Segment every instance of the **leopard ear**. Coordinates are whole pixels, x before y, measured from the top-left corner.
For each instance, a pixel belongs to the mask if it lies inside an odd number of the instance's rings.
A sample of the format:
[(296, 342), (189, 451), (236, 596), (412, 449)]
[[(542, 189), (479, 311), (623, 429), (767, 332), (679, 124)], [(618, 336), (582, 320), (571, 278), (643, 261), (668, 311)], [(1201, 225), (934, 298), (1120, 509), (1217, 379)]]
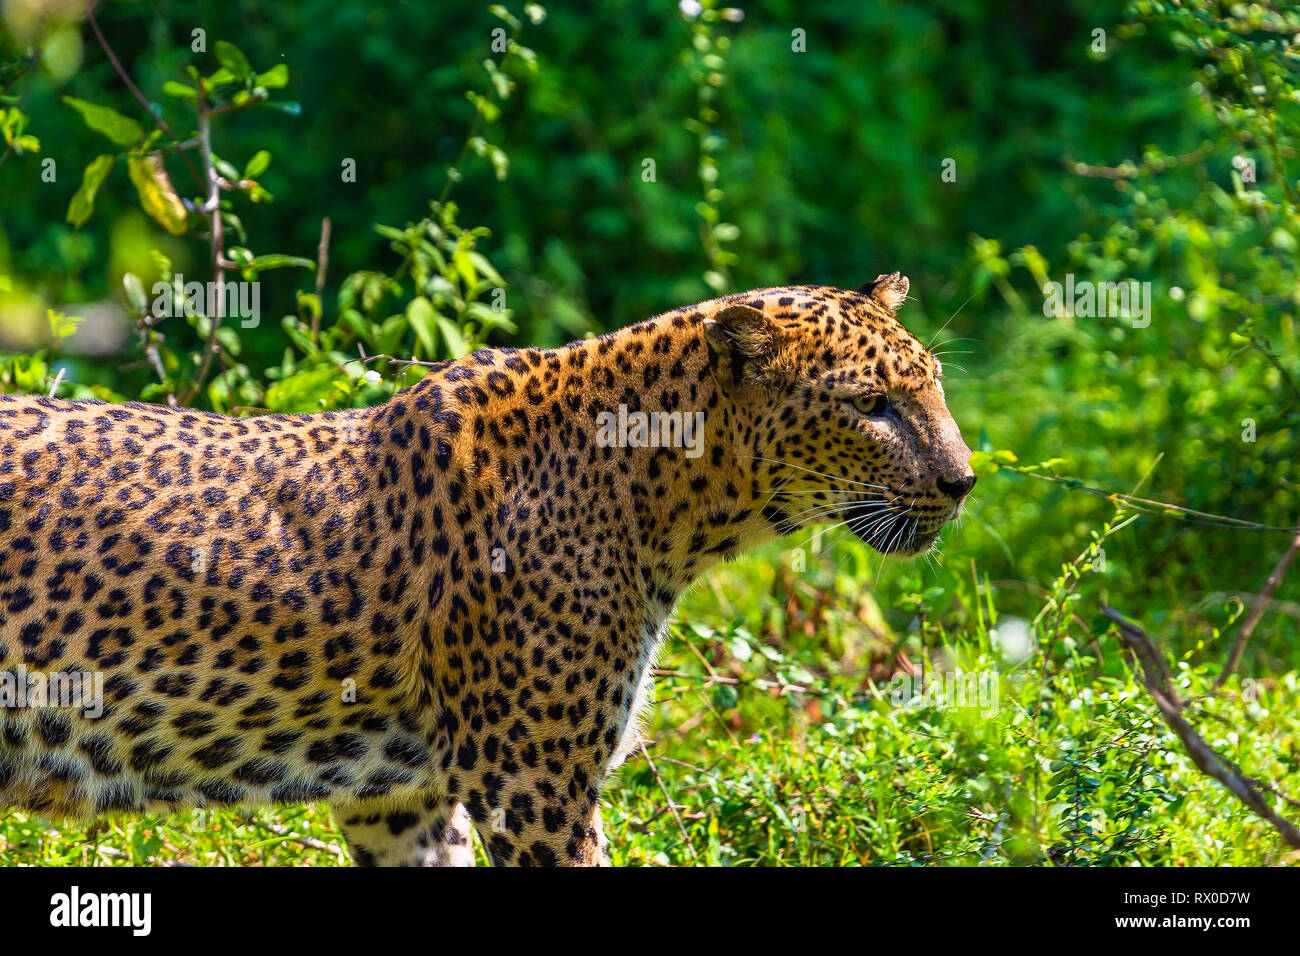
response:
[(866, 283), (859, 287), (858, 292), (873, 298), (891, 313), (896, 313), (906, 298), (909, 290), (910, 284), (907, 277), (896, 271), (892, 273), (879, 275), (874, 281)]
[(783, 330), (764, 312), (749, 305), (737, 304), (724, 308), (703, 323), (705, 335), (709, 344), (711, 362), (720, 379), (724, 377), (735, 385), (773, 385), (778, 381), (781, 350), (785, 338)]

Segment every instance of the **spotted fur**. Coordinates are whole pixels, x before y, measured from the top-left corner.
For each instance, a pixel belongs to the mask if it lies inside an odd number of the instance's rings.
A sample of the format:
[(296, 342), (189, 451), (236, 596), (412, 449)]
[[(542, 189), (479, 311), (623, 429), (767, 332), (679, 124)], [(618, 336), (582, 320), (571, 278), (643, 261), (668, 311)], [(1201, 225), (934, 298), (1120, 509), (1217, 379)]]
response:
[[(155, 406), (0, 395), (0, 668), (104, 674), (104, 712), (96, 719), (65, 708), (0, 709), (0, 804), (65, 816), (327, 800), (331, 803), (358, 864), (471, 864), (471, 824), (496, 864), (601, 864), (607, 857), (598, 811), (601, 784), (635, 742), (636, 718), (666, 621), (681, 591), (713, 562), (816, 519), (843, 520), (879, 550), (910, 555), (928, 548), (971, 484), (967, 450), (944, 404), (937, 360), (894, 319), (908, 280), (894, 273), (853, 292), (810, 286), (767, 289), (711, 301), (559, 349), (486, 350), (435, 367), (422, 381), (375, 409), (238, 419)], [(623, 405), (634, 411), (703, 412), (705, 425), (698, 458), (679, 447), (612, 447), (597, 441), (599, 416)]]

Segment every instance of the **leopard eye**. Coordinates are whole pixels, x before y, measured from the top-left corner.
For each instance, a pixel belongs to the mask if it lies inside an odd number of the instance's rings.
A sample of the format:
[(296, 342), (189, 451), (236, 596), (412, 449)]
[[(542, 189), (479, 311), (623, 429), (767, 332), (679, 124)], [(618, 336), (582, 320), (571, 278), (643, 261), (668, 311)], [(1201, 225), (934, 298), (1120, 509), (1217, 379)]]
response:
[(879, 394), (875, 395), (866, 395), (853, 399), (851, 403), (855, 409), (863, 415), (872, 416), (880, 416), (890, 411), (892, 407), (888, 399), (884, 395)]

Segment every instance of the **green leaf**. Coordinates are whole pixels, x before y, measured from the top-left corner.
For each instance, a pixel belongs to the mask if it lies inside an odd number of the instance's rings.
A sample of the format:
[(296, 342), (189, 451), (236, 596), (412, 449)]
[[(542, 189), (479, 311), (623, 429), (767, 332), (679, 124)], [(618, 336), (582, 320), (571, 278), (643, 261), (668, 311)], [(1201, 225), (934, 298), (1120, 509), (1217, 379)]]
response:
[(147, 214), (173, 235), (183, 235), (187, 229), (186, 211), (170, 182), (161, 158), (157, 153), (145, 157), (129, 156), (127, 161), (129, 175), (137, 190), (142, 207)]
[(715, 704), (719, 709), (727, 710), (736, 707), (739, 702), (739, 695), (735, 687), (731, 685), (720, 685), (714, 689), (713, 699)]
[(296, 302), (300, 316), (306, 311), (308, 315), (303, 317), (311, 320), (318, 321), (322, 314), (322, 307), (320, 297), (313, 293), (304, 292), (299, 290), (296, 295)]
[(282, 328), (294, 346), (306, 355), (314, 355), (319, 351), (318, 347), (305, 332), (294, 316), (286, 315), (282, 321)]
[(238, 356), (242, 349), (242, 340), (238, 331), (228, 326), (217, 328), (216, 333), (218, 341), (227, 355)]
[(241, 266), (241, 270), (247, 275), (278, 268), (297, 267), (315, 269), (315, 263), (308, 259), (281, 254), (270, 254), (255, 257)]
[(241, 178), (238, 170), (231, 164), (213, 153), (212, 156), (212, 161), (219, 174), (231, 182), (236, 182)]
[(198, 95), (198, 91), (194, 88), (185, 84), (175, 81), (170, 80), (165, 82), (162, 87), (162, 91), (167, 95), (179, 98), (190, 99), (197, 99)]
[(266, 72), (258, 75), (255, 80), (255, 85), (271, 89), (278, 89), (287, 86), (289, 79), (289, 72), (286, 64), (278, 64)]
[(57, 341), (72, 335), (80, 324), (84, 321), (84, 317), (74, 316), (69, 316), (62, 312), (56, 312), (52, 309), (47, 309), (47, 317), (53, 337)]
[(265, 150), (260, 150), (250, 159), (245, 168), (243, 178), (246, 179), (256, 179), (268, 168), (271, 160), (271, 154)]
[(118, 146), (132, 146), (145, 137), (142, 127), (136, 120), (121, 114), (111, 108), (94, 104), (69, 96), (63, 96), (63, 101), (80, 113), (87, 127), (106, 136)]
[(358, 337), (368, 345), (373, 343), (374, 337), (374, 328), (367, 323), (361, 313), (354, 309), (343, 309), (339, 317)]
[(406, 314), (411, 326), (415, 331), (417, 338), (425, 356), (431, 358), (437, 356), (436, 333), (436, 316), (432, 305), (427, 298), (421, 296), (413, 299), (407, 307)]
[(494, 4), (487, 8), (490, 14), (499, 18), (505, 22), (513, 30), (518, 30), (522, 25), (518, 18), (512, 15), (504, 5)]
[(216, 55), (222, 66), (234, 77), (241, 80), (245, 80), (252, 77), (254, 73), (250, 64), (246, 57), (240, 49), (227, 41), (221, 40), (216, 42)]
[(983, 451), (976, 451), (971, 454), (969, 464), (976, 478), (984, 478), (996, 474), (999, 470), (999, 466), (990, 454)]
[(375, 350), (380, 353), (387, 354), (392, 354), (400, 348), (409, 326), (409, 321), (404, 312), (389, 316), (378, 325), (378, 334), (375, 338)]
[(489, 152), (489, 156), (492, 163), (495, 175), (498, 181), (503, 181), (508, 177), (509, 171), (509, 160), (507, 155), (503, 150), (495, 146), (491, 146)]
[(734, 636), (730, 641), (728, 645), (731, 656), (737, 660), (743, 662), (750, 660), (753, 653), (753, 649), (750, 643), (742, 637)]
[(301, 115), (302, 109), (300, 102), (267, 102), (262, 105), (288, 115), (296, 116)]
[(469, 251), (464, 253), (474, 265), (478, 272), (500, 287), (506, 287), (506, 282), (492, 265), (486, 257), (476, 251)]
[(325, 366), (299, 371), (268, 388), (265, 399), (268, 409), (280, 412), (316, 412), (328, 407), (348, 386), (347, 376), (342, 370), (334, 366)]
[(221, 67), (203, 81), (209, 90), (236, 82), (236, 76), (229, 70), (224, 67)]
[(452, 254), (452, 262), (464, 285), (467, 290), (472, 289), (478, 280), (478, 276), (475, 268), (476, 264), (469, 253), (458, 249)]
[(496, 104), (477, 93), (472, 91), (467, 91), (466, 96), (486, 122), (491, 123), (495, 122), (500, 116), (500, 109)]
[(148, 300), (142, 282), (139, 277), (132, 273), (128, 272), (123, 274), (122, 281), (126, 296), (133, 309), (138, 313), (143, 314), (148, 307)]
[(469, 353), (470, 348), (461, 331), (450, 321), (439, 314), (435, 320), (442, 334), (452, 358), (459, 358)]
[(97, 157), (85, 167), (81, 184), (70, 201), (65, 220), (77, 228), (84, 224), (93, 214), (95, 198), (98, 190), (114, 164), (115, 160), (113, 156), (105, 154)]
[(43, 359), (36, 355), (20, 357), (21, 361), (13, 367), (14, 383), (20, 391), (45, 393), (48, 388), (48, 369)]
[(495, 311), (483, 303), (479, 302), (471, 302), (465, 306), (465, 315), (477, 321), (485, 328), (497, 328), (512, 334), (517, 331), (517, 326), (510, 320), (513, 313), (509, 310)]

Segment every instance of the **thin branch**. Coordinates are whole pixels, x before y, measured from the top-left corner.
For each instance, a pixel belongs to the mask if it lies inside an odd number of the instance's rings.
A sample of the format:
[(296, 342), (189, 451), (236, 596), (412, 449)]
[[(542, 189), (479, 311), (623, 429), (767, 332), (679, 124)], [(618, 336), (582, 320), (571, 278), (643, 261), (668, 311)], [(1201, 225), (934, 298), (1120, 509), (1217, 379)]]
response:
[(1124, 503), (1140, 513), (1181, 519), (1187, 523), (1252, 531), (1300, 534), (1300, 527), (1280, 527), (1261, 524), (1229, 516), (1216, 515), (1172, 504), (1087, 486), (1077, 480), (1031, 471), (1012, 465), (1000, 464), (1000, 468), (1013, 473), (1062, 485), (1108, 501)]
[[(96, 846), (95, 851), (112, 859), (128, 860), (132, 859), (131, 855), (117, 848), (106, 846)], [(153, 856), (147, 856), (145, 861), (154, 865), (166, 867), (188, 867), (194, 865), (190, 863)]]
[(1266, 135), (1277, 171), (1287, 197), (1293, 208), (1298, 204), (1297, 196), (1289, 179), (1277, 136), (1277, 122), (1276, 115), (1269, 107), (1267, 96), (1272, 93), (1269, 75), (1260, 69), (1253, 51), (1250, 55), (1251, 66), (1261, 81), (1265, 92), (1257, 94), (1257, 106), (1261, 118), (1267, 118)]
[(1064, 164), (1067, 170), (1081, 176), (1116, 180), (1136, 178), (1142, 172), (1163, 172), (1170, 168), (1192, 165), (1206, 158), (1211, 152), (1210, 144), (1205, 144), (1190, 153), (1158, 159), (1149, 163), (1137, 163), (1126, 161), (1117, 166), (1092, 165), (1077, 161), (1068, 155), (1064, 157)]
[[(695, 681), (700, 687), (691, 689), (708, 690), (716, 685), (739, 686), (751, 686), (757, 689), (770, 691), (775, 690), (783, 697), (793, 693), (809, 693), (810, 689), (804, 685), (771, 680), (764, 678), (737, 678), (716, 673), (701, 677), (677, 670), (654, 668), (652, 672), (653, 676)], [(845, 676), (854, 672), (845, 670)], [(860, 673), (866, 673), (864, 668)]]
[(325, 216), (322, 220), (321, 236), (318, 248), (318, 258), (316, 274), (315, 293), (317, 301), (317, 312), (313, 315), (311, 337), (314, 345), (319, 345), (319, 336), (321, 319), (323, 314), (323, 294), (329, 258), (329, 247), (331, 232), (331, 220)]
[[(147, 310), (136, 318), (136, 325), (140, 338), (140, 346), (145, 357), (144, 363), (128, 363), (122, 366), (123, 371), (136, 367), (141, 364), (146, 364), (154, 371), (161, 385), (167, 386), (167, 375), (160, 356), (159, 343), (165, 341), (165, 336), (155, 331), (154, 327), (158, 319)], [(166, 400), (169, 407), (176, 408), (177, 402), (174, 393), (168, 388), (166, 395)]]
[(183, 406), (188, 406), (200, 391), (210, 369), (213, 357), (218, 345), (217, 336), (225, 309), (224, 280), (227, 261), (224, 255), (224, 224), (221, 216), (219, 178), (212, 158), (211, 139), (211, 113), (205, 98), (200, 94), (198, 105), (198, 120), (203, 164), (208, 177), (207, 198), (203, 208), (211, 218), (211, 248), (213, 283), (219, 294), (214, 297), (216, 301), (216, 315), (208, 316), (211, 325), (198, 371), (194, 381), (178, 401)]
[(1300, 401), (1300, 390), (1290, 372), (1281, 362), (1272, 349), (1268, 340), (1259, 336), (1251, 335), (1251, 343), (1277, 371), (1296, 398)]
[(1289, 547), (1276, 564), (1261, 590), (1256, 596), (1252, 609), (1236, 639), (1224, 668), (1215, 683), (1215, 688), (1222, 687), (1239, 663), (1246, 646), (1256, 627), (1266, 611), (1271, 597), (1278, 587), (1300, 548), (1300, 532), (1292, 541)]
[(1271, 825), (1291, 847), (1300, 848), (1300, 829), (1276, 813), (1250, 779), (1231, 761), (1215, 752), (1196, 732), (1182, 715), (1184, 704), (1174, 687), (1163, 657), (1143, 630), (1129, 621), (1113, 608), (1103, 602), (1100, 606), (1103, 613), (1118, 625), (1121, 638), (1137, 657), (1145, 684), (1166, 723), (1182, 743), (1194, 763), (1202, 772), (1218, 781), (1243, 804)]
[(677, 807), (652, 760), (644, 741), (640, 741), (640, 747), (641, 751), (667, 803), (668, 808), (676, 821), (685, 844), (693, 860), (698, 860), (698, 856), (694, 848)]
[(436, 368), (444, 365), (445, 361), (432, 362), (412, 359), (399, 359), (386, 354), (367, 355), (363, 352), (360, 358), (350, 359), (338, 365), (339, 369), (346, 370), (347, 365), (359, 363), (364, 366), (376, 361), (386, 361), (400, 370), (404, 370), (414, 366), (429, 368)]
[[(135, 85), (109, 45), (93, 13), (100, 0), (93, 0), (86, 7), (86, 16), (99, 44), (117, 73), (129, 90), (158, 126), (171, 140), (178, 140), (165, 121)], [(203, 181), (198, 172), (183, 151), (180, 154), (196, 182), (202, 188)]]
[(328, 853), (336, 857), (341, 855), (342, 851), (340, 847), (325, 842), (317, 838), (300, 834), (284, 825), (261, 820), (249, 815), (243, 815), (241, 822), (246, 825), (265, 830), (288, 841), (297, 843), (305, 847), (322, 852)]

